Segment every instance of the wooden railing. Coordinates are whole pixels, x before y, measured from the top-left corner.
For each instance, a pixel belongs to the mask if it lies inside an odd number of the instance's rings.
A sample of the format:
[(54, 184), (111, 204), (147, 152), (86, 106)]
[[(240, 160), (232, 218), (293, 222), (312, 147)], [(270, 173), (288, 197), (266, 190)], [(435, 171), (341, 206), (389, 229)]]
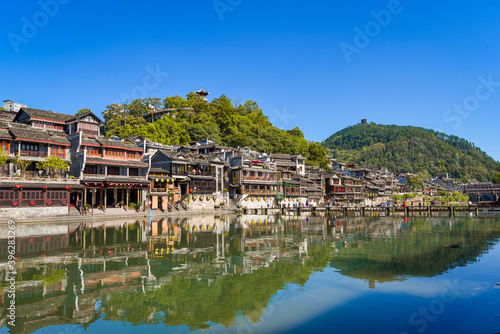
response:
[(243, 175), (243, 180), (247, 180), (264, 181), (273, 181), (275, 180), (270, 177), (266, 177), (252, 176), (247, 176)]
[(99, 135), (99, 131), (86, 129), (81, 129), (82, 133), (85, 135), (93, 136), (97, 136)]
[(266, 191), (265, 189), (257, 190), (259, 189), (255, 189), (253, 190), (245, 191), (244, 194), (254, 195), (253, 194), (257, 195), (268, 194), (270, 195), (274, 195), (278, 192), (276, 191), (268, 190)]
[(59, 157), (57, 158), (65, 159), (65, 154), (63, 153), (55, 153), (51, 152), (50, 156)]
[(20, 153), (21, 156), (36, 157), (47, 157), (47, 152), (45, 151), (37, 151), (25, 150), (21, 150)]

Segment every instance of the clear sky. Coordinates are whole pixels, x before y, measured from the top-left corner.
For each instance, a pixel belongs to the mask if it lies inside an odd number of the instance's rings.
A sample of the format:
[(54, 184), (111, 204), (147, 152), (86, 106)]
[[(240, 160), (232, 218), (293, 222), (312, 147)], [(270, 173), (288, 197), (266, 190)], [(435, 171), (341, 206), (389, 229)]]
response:
[(0, 99), (10, 99), (36, 108), (71, 114), (86, 106), (98, 114), (109, 104), (135, 97), (185, 95), (202, 87), (210, 92), (209, 99), (224, 94), (240, 102), (255, 100), (277, 127), (288, 129), (299, 125), (308, 140), (322, 141), (335, 132), (366, 118), (371, 123), (422, 126), (463, 137), (479, 146), (496, 160), (500, 160), (499, 130), (500, 120), (500, 2), (493, 0), (476, 1), (444, 0), (337, 1), (185, 0), (102, 1), (86, 0), (25, 0), (2, 2), (2, 18), (0, 22)]

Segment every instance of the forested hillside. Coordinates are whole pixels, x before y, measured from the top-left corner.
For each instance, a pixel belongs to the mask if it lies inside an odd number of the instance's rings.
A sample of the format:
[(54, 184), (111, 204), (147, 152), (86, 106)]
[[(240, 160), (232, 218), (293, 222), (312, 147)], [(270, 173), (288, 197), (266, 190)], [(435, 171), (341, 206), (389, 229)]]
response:
[(461, 138), (430, 130), (410, 126), (382, 125), (372, 124), (360, 124), (348, 127), (332, 135), (322, 143), (329, 153), (340, 161), (358, 164), (369, 167), (385, 167), (394, 172), (409, 172), (418, 173), (425, 177), (434, 176), (449, 172), (450, 176), (466, 181), (473, 179), (480, 181), (491, 181), (499, 164), (492, 158), (473, 144)]
[[(186, 144), (195, 141), (213, 137), (218, 144), (236, 147), (243, 147), (247, 146), (258, 151), (270, 153), (302, 154), (307, 157), (309, 163), (327, 167), (326, 152), (319, 143), (308, 142), (299, 128), (284, 130), (274, 127), (259, 107), (256, 102), (248, 101), (243, 104), (235, 104), (231, 99), (224, 95), (207, 102), (201, 97), (195, 93), (191, 93), (185, 98), (179, 96), (167, 97), (163, 101), (159, 98), (138, 99), (122, 104), (110, 104), (103, 113), (105, 122), (104, 131), (106, 136), (116, 136), (120, 138), (125, 138), (132, 135), (139, 134), (153, 141), (165, 144)], [(172, 108), (168, 115), (150, 124), (145, 121), (144, 115), (152, 113), (161, 108)]]

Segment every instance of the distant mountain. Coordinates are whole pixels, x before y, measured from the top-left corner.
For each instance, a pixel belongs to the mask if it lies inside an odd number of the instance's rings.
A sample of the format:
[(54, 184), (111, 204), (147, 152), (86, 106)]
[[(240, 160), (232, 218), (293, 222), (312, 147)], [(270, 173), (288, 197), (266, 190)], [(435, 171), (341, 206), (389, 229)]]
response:
[(500, 164), (472, 143), (462, 138), (422, 128), (409, 126), (385, 125), (372, 123), (350, 126), (332, 135), (322, 143), (328, 153), (339, 161), (357, 164), (368, 167), (387, 167), (390, 171), (420, 173), (427, 177), (436, 176), (447, 173), (452, 177), (466, 181), (473, 179), (480, 181), (490, 181), (495, 174), (495, 170)]

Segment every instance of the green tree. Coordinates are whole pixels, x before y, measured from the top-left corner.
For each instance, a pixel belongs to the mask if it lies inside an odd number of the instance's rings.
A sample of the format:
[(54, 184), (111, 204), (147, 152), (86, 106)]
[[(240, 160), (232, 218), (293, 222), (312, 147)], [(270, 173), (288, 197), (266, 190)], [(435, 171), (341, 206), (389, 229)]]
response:
[(424, 189), (424, 184), (421, 179), (417, 176), (411, 176), (407, 179), (406, 184), (414, 190), (419, 190)]
[(312, 142), (310, 142), (308, 150), (307, 163), (315, 165), (320, 167), (324, 169), (328, 169), (328, 166), (329, 162), (326, 158), (326, 152), (324, 148), (320, 143)]
[(49, 174), (53, 174), (56, 171), (66, 171), (69, 165), (62, 159), (58, 157), (52, 156), (47, 156), (44, 161), (38, 162), (36, 164), (36, 168), (46, 170)]
[(386, 166), (391, 172), (411, 172), (425, 178), (432, 176), (438, 176), (447, 173), (463, 181), (474, 179), (481, 181), (491, 180), (496, 173), (494, 169), (498, 166), (497, 162), (471, 143), (464, 139), (431, 130), (410, 126), (382, 125), (371, 123), (351, 126), (335, 133), (322, 143), (330, 154), (339, 160), (348, 163), (356, 163), (371, 168)]
[(247, 101), (242, 104), (233, 102), (229, 97), (222, 95), (208, 103), (195, 92), (191, 92), (184, 98), (179, 96), (167, 97), (163, 100), (163, 106), (170, 109), (169, 114), (152, 123), (145, 123), (144, 115), (151, 112), (154, 108), (161, 106), (158, 98), (137, 99), (131, 102), (109, 105), (103, 113), (105, 124), (103, 132), (107, 136), (115, 136), (123, 138), (136, 134), (140, 134), (150, 140), (165, 144), (186, 144), (193, 140), (200, 140), (212, 137), (218, 144), (236, 147), (248, 146), (253, 149), (264, 152), (308, 155), (309, 144), (298, 127), (287, 131), (274, 127), (255, 101)]
[(83, 108), (79, 110), (78, 110), (75, 115), (76, 116), (87, 113), (93, 111), (89, 108)]
[(494, 176), (492, 181), (494, 182), (492, 183), (500, 184), (500, 167), (499, 167), (495, 170), (497, 170), (497, 174)]
[[(7, 152), (3, 149), (0, 149), (0, 164), (1, 168), (0, 172), (3, 176), (4, 170), (4, 166), (7, 164), (8, 160), (8, 156)], [(7, 172), (6, 174), (8, 174)]]
[(4, 149), (0, 149), (0, 165), (5, 165), (8, 161), (8, 156), (7, 152)]
[(21, 176), (24, 177), (27, 168), (31, 163), (31, 161), (22, 159), (19, 154), (18, 152), (13, 160), (13, 163), (18, 166), (21, 170)]

